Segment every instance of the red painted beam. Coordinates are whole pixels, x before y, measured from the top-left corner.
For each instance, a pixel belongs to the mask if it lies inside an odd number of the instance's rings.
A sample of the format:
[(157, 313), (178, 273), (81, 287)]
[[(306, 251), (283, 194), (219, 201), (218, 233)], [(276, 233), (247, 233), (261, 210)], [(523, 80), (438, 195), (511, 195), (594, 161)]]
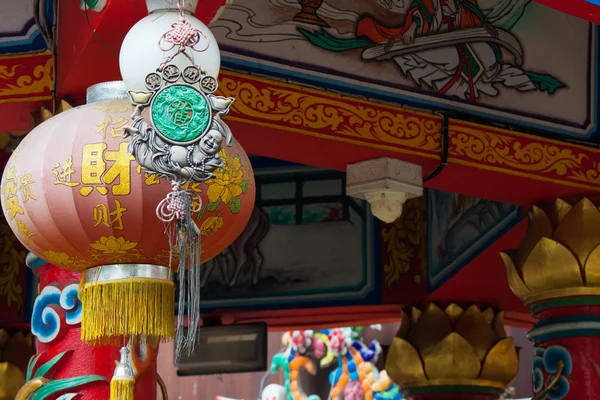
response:
[[(57, 83), (57, 94), (58, 98), (79, 96), (84, 95), (87, 88), (96, 83), (120, 79), (118, 56), (121, 44), (130, 28), (138, 21), (148, 14), (144, 0), (126, 1), (112, 1), (108, 2), (105, 8), (99, 13), (90, 10), (84, 11), (79, 8), (79, 1), (61, 1), (59, 9), (58, 30), (58, 47), (56, 75)], [(208, 25), (220, 7), (225, 4), (226, 0), (202, 0), (195, 16)]]
[(589, 21), (596, 24), (600, 24), (600, 1), (596, 0), (534, 0), (537, 2), (546, 6), (570, 15)]

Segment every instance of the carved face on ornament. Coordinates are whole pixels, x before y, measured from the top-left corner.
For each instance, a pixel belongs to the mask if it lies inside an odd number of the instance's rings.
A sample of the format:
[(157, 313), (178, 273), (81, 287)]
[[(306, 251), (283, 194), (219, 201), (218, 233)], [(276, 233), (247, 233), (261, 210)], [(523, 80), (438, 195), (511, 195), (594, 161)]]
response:
[(216, 154), (220, 150), (223, 139), (222, 134), (216, 130), (209, 130), (206, 134), (199, 142), (199, 146), (202, 151), (208, 155), (212, 155)]
[(287, 393), (284, 387), (280, 385), (274, 384), (270, 384), (264, 389), (261, 395), (261, 400), (287, 400)]

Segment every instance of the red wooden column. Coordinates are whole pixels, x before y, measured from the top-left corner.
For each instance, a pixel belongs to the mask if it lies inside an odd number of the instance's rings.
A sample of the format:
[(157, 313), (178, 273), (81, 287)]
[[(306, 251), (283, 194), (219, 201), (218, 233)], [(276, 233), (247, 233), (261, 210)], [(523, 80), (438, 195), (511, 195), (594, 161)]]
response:
[[(119, 357), (119, 348), (110, 346), (90, 346), (80, 341), (81, 304), (78, 298), (78, 288), (81, 274), (56, 267), (30, 254), (26, 263), (39, 278), (39, 293), (34, 304), (31, 325), (32, 332), (37, 340), (37, 354), (30, 363), (32, 379), (41, 378), (50, 379), (39, 390), (47, 390), (51, 393), (72, 393), (88, 399), (109, 399), (109, 384)], [(143, 345), (136, 347), (132, 353), (131, 360), (136, 376), (135, 399), (153, 400), (157, 398), (157, 382), (156, 359), (159, 348)]]

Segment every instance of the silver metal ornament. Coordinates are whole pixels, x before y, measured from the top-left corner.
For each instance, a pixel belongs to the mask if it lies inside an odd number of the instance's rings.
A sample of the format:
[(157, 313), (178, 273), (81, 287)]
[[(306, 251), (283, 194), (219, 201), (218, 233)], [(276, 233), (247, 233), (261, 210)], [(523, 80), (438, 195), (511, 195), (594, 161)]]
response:
[[(153, 72), (146, 77), (147, 92), (129, 92), (132, 103), (136, 106), (130, 126), (126, 128), (126, 134), (132, 136), (128, 149), (145, 171), (181, 184), (189, 181), (202, 182), (212, 178), (216, 169), (224, 165), (219, 153), (224, 143), (230, 147), (233, 142), (232, 132), (221, 118), (227, 114), (235, 99), (213, 95), (217, 88), (217, 81), (211, 76), (205, 75), (197, 66), (187, 66), (182, 73), (176, 65), (168, 65), (161, 71)], [(142, 113), (148, 106), (150, 110), (150, 122), (146, 121)]]

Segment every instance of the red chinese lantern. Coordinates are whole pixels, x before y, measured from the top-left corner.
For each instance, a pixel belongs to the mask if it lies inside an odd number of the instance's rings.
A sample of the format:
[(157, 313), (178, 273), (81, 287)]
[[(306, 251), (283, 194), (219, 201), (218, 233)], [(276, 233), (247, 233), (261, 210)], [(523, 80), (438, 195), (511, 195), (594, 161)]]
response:
[[(39, 257), (53, 264), (70, 270), (85, 271), (79, 296), (83, 304), (82, 340), (95, 344), (125, 335), (137, 336), (144, 335), (160, 340), (173, 336), (174, 288), (169, 267), (177, 267), (177, 261), (172, 259), (169, 238), (165, 233), (165, 224), (157, 218), (157, 207), (171, 190), (169, 183), (143, 171), (128, 150), (129, 139), (125, 133), (133, 108), (122, 86), (118, 86), (117, 99), (98, 101), (66, 111), (48, 120), (29, 133), (14, 152), (7, 164), (2, 179), (2, 207), (7, 220), (22, 244)], [(187, 189), (201, 200), (192, 216), (201, 233), (202, 244), (201, 261), (205, 262), (220, 253), (236, 239), (248, 222), (254, 205), (255, 187), (252, 169), (247, 156), (239, 144), (235, 141), (231, 147), (224, 146), (220, 153), (224, 167), (215, 171), (215, 178), (203, 183), (188, 184)]]

